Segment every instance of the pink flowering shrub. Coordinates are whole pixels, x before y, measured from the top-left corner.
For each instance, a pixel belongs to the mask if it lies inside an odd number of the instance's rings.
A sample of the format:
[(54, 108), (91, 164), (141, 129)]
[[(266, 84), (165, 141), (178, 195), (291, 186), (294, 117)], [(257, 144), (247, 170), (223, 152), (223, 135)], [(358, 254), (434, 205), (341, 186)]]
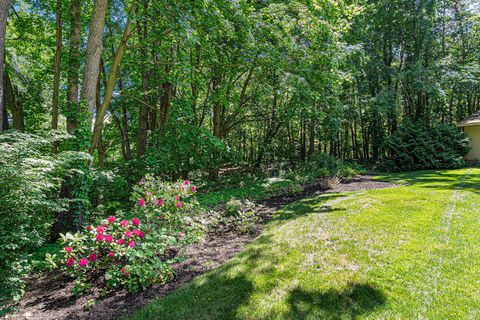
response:
[(94, 285), (99, 285), (99, 278), (103, 279), (103, 284), (108, 288), (126, 287), (130, 291), (136, 291), (157, 283), (164, 283), (173, 278), (172, 264), (178, 261), (178, 255), (186, 245), (198, 239), (202, 232), (196, 217), (200, 213), (199, 206), (195, 199), (196, 188), (188, 181), (181, 181), (174, 183), (164, 183), (148, 175), (135, 188), (132, 197), (135, 204), (132, 215), (128, 217), (120, 213), (100, 221), (95, 225), (89, 225), (81, 232), (74, 234), (68, 233), (61, 238), (64, 246), (60, 256), (50, 260), (53, 265), (64, 269), (76, 279), (75, 293), (81, 293)]
[[(162, 237), (166, 234), (171, 239), (178, 238), (179, 232), (184, 242), (189, 242), (197, 238), (203, 231), (198, 219), (201, 209), (195, 197), (197, 191), (196, 187), (188, 180), (180, 180), (176, 182), (167, 182), (157, 179), (148, 174), (134, 189), (132, 196), (132, 200), (138, 204), (135, 209), (136, 216), (144, 216), (155, 225), (156, 229), (167, 230), (169, 231), (162, 233)], [(171, 244), (175, 247), (175, 241), (171, 240)]]

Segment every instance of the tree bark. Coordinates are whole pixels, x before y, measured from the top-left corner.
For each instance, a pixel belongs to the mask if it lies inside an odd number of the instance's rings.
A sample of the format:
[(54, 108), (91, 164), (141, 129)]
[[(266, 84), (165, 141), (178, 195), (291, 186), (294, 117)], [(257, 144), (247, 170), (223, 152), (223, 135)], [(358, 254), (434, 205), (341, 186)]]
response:
[(4, 131), (4, 122), (3, 120), (6, 113), (5, 102), (4, 93), (5, 95), (4, 89), (5, 87), (3, 81), (4, 81), (5, 57), (5, 43), (7, 22), (9, 10), (12, 4), (12, 0), (2, 0), (0, 3), (0, 119), (3, 121), (0, 121), (0, 132)]
[(108, 0), (95, 0), (92, 12), (91, 20), (89, 26), (89, 33), (86, 52), (83, 80), (81, 94), (81, 101), (87, 105), (83, 106), (87, 109), (81, 112), (88, 112), (89, 117), (93, 113), (96, 102), (96, 89), (100, 66), (100, 61), (103, 48), (103, 34)]
[(67, 112), (66, 116), (67, 122), (67, 132), (72, 135), (77, 125), (77, 120), (76, 115), (79, 110), (78, 104), (79, 82), (80, 54), (81, 32), (81, 0), (71, 0), (70, 12), (71, 22), (70, 43), (68, 69), (68, 91)]
[(99, 141), (101, 137), (101, 133), (103, 128), (105, 117), (106, 112), (110, 104), (121, 61), (127, 45), (127, 43), (131, 35), (132, 27), (131, 15), (133, 15), (136, 10), (136, 2), (133, 2), (130, 8), (129, 13), (129, 17), (123, 33), (122, 39), (117, 50), (114, 57), (109, 76), (106, 86), (104, 89), (104, 98), (102, 103), (100, 107), (97, 111), (93, 134), (92, 143), (90, 151), (90, 154), (93, 154), (98, 145)]
[[(54, 79), (53, 83), (52, 104), (52, 121), (51, 126), (54, 130), (58, 129), (58, 117), (59, 95), (60, 77), (61, 67), (62, 45), (62, 0), (57, 0), (56, 5), (56, 49), (54, 61)], [(55, 153), (57, 152), (58, 146), (55, 141), (52, 146), (52, 152)]]

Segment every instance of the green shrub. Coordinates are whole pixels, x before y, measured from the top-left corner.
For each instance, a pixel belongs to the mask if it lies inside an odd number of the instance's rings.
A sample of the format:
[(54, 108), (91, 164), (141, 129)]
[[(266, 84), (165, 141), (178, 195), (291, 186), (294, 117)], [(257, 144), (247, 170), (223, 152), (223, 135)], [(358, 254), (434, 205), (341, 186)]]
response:
[(240, 233), (242, 234), (251, 233), (254, 231), (254, 228), (257, 223), (259, 219), (259, 218), (256, 212), (252, 210), (241, 212), (240, 212), (232, 222), (235, 230)]
[(162, 174), (168, 173), (171, 176), (179, 176), (179, 173), (186, 173), (198, 170), (208, 170), (217, 168), (222, 164), (228, 161), (233, 155), (231, 150), (226, 146), (224, 142), (213, 135), (209, 130), (180, 121), (176, 121), (171, 123), (164, 132), (152, 135), (149, 140), (149, 146), (143, 160), (137, 165), (137, 171), (144, 172)]
[(337, 176), (344, 179), (349, 179), (354, 177), (359, 174), (359, 171), (351, 166), (343, 164), (339, 166)]
[(61, 267), (76, 278), (76, 283), (73, 293), (78, 294), (83, 293), (97, 283), (99, 275), (103, 276), (103, 285), (107, 288), (124, 287), (133, 292), (152, 285), (169, 281), (173, 276), (172, 264), (178, 260), (177, 256), (181, 249), (199, 237), (199, 226), (195, 218), (200, 212), (198, 204), (195, 199), (196, 186), (191, 185), (189, 181), (181, 181), (174, 183), (165, 183), (151, 176), (147, 176), (135, 188), (131, 198), (137, 202), (131, 214), (133, 218), (126, 220), (128, 216), (120, 213), (99, 221), (97, 226), (87, 226), (84, 231), (74, 234), (68, 233), (62, 237), (62, 243), (65, 247), (59, 257), (49, 256), (48, 259), (54, 267)]
[(454, 168), (463, 166), (465, 163), (463, 158), (468, 151), (468, 141), (464, 135), (458, 128), (447, 125), (439, 125), (427, 128), (423, 124), (405, 123), (393, 134), (386, 139), (385, 145), (386, 155), (382, 160), (382, 168), (391, 171), (401, 171), (425, 169)]
[(44, 244), (49, 235), (56, 213), (63, 211), (67, 204), (58, 199), (58, 193), (63, 177), (69, 173), (68, 166), (74, 159), (89, 157), (85, 154), (69, 152), (52, 156), (50, 152), (53, 141), (57, 141), (67, 138), (67, 136), (54, 134), (43, 136), (14, 132), (0, 133), (0, 278), (0, 302), (12, 299), (17, 299), (22, 295), (24, 287), (23, 277), (31, 270), (31, 260), (27, 257), (33, 250)]
[(335, 177), (339, 178), (348, 179), (353, 177), (359, 174), (363, 170), (356, 165), (349, 164), (337, 159), (330, 155), (323, 153), (318, 153), (313, 156), (310, 160), (302, 164), (298, 170), (299, 174), (309, 178), (306, 180), (322, 179), (326, 179)]
[(278, 178), (268, 178), (262, 186), (267, 193), (271, 195), (297, 194), (303, 192), (303, 188), (301, 184), (298, 180), (294, 178), (290, 179)]
[(234, 231), (242, 234), (245, 233), (249, 233), (254, 231), (255, 226), (259, 219), (259, 217), (255, 210), (255, 204), (248, 200), (240, 200), (233, 198), (226, 203), (225, 204), (223, 210), (211, 211), (208, 214), (204, 223), (207, 226), (210, 233), (220, 233)]
[(231, 198), (225, 205), (225, 209), (224, 211), (225, 215), (232, 216), (237, 216), (240, 214), (242, 205), (242, 201), (238, 200), (239, 199)]
[(97, 212), (107, 215), (113, 214), (119, 210), (127, 210), (130, 204), (128, 200), (132, 191), (132, 189), (125, 177), (113, 171), (95, 169), (93, 172), (93, 178), (90, 196), (93, 206), (96, 207)]

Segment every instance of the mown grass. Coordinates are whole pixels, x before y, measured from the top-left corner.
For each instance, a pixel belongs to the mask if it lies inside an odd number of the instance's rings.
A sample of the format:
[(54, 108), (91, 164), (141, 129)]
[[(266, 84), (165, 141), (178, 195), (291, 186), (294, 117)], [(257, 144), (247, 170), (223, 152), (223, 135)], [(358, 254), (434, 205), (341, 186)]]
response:
[(480, 201), (480, 169), (463, 169), (446, 171), (428, 171), (386, 176), (382, 178), (407, 184), (398, 188), (352, 193), (323, 195), (297, 202), (278, 212), (263, 234), (240, 254), (218, 268), (197, 278), (192, 282), (147, 306), (133, 315), (129, 319), (476, 319), (480, 318), (480, 219), (478, 212)]

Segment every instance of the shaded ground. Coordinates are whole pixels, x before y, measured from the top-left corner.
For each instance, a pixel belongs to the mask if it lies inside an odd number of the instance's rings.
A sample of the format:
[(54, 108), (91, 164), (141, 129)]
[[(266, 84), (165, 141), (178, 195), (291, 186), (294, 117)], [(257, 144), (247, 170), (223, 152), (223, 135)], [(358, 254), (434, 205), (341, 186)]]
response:
[[(262, 221), (257, 225), (253, 234), (240, 235), (232, 232), (215, 236), (203, 242), (190, 246), (186, 251), (186, 260), (182, 263), (175, 266), (177, 276), (171, 283), (160, 286), (155, 286), (137, 294), (129, 294), (125, 291), (116, 292), (102, 299), (99, 291), (77, 298), (70, 295), (70, 290), (73, 286), (73, 281), (64, 275), (52, 273), (43, 275), (28, 282), (27, 293), (18, 306), (19, 311), (12, 315), (8, 315), (7, 319), (117, 319), (133, 312), (145, 305), (190, 281), (196, 276), (204, 273), (217, 267), (244, 249), (246, 245), (256, 239), (262, 231), (265, 222), (269, 220), (275, 211), (285, 205), (303, 198), (318, 194), (387, 188), (397, 186), (393, 183), (372, 180), (370, 176), (359, 176), (349, 181), (341, 184), (325, 192), (317, 182), (306, 187), (303, 193), (292, 196), (281, 196), (272, 198), (259, 202), (256, 210), (261, 213)], [(366, 290), (365, 287), (355, 285), (344, 295), (354, 294), (359, 290)], [(308, 299), (300, 290), (292, 299)]]

